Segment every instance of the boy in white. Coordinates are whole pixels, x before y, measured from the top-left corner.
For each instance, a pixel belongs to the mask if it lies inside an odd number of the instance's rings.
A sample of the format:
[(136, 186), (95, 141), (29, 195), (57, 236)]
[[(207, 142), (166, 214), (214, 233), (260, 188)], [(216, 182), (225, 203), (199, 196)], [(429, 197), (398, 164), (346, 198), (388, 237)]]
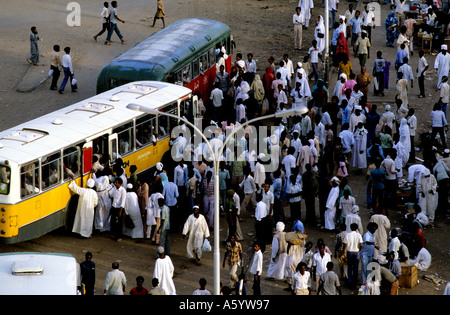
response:
[(346, 234), (343, 241), (344, 245), (344, 253), (347, 257), (348, 275), (348, 284), (351, 286), (355, 286), (357, 282), (358, 278), (359, 254), (363, 244), (362, 236), (358, 231), (357, 233), (358, 225), (355, 223), (351, 223), (351, 232)]
[(254, 295), (261, 295), (260, 281), (260, 277), (262, 273), (263, 261), (263, 255), (260, 249), (260, 245), (256, 242), (255, 242), (253, 247), (255, 251), (252, 261), (250, 272), (253, 274), (254, 278), (253, 291)]
[(311, 279), (310, 272), (306, 270), (306, 266), (307, 266), (305, 262), (300, 262), (297, 267), (297, 271), (292, 277), (292, 286), (293, 294), (298, 295), (308, 295), (310, 294), (311, 286)]

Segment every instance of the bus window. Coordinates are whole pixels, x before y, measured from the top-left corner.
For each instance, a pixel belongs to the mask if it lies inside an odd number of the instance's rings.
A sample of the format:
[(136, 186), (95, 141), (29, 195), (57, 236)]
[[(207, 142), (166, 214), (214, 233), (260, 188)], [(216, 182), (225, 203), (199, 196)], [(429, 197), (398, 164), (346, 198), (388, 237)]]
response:
[(4, 165), (0, 165), (0, 194), (5, 195), (9, 194), (10, 180), (10, 169), (9, 167)]
[(43, 190), (49, 189), (51, 187), (59, 183), (61, 179), (61, 154), (62, 153), (58, 152), (53, 154), (42, 159), (41, 163), (42, 167), (42, 186)]
[(189, 64), (183, 68), (183, 84), (185, 85), (189, 84), (192, 78), (191, 64)]
[(120, 127), (113, 130), (113, 133), (117, 133), (119, 144), (119, 154), (122, 156), (134, 150), (134, 144), (133, 124), (134, 123), (130, 122)]
[(39, 160), (34, 161), (21, 167), (21, 197), (24, 198), (39, 193)]
[(78, 146), (75, 146), (64, 149), (63, 154), (64, 177), (64, 181), (65, 180), (71, 179), (69, 175), (70, 174), (74, 174), (72, 175), (76, 176), (80, 174), (79, 169), (80, 171), (80, 149)]
[(182, 74), (182, 70), (181, 70), (175, 73), (175, 84), (182, 86), (183, 84)]
[(139, 147), (156, 142), (156, 137), (154, 127), (155, 129), (155, 116), (153, 115), (147, 115), (136, 120), (136, 145)]
[(216, 62), (216, 55), (215, 48), (213, 47), (211, 48), (210, 49), (208, 53), (209, 53), (209, 68), (211, 68)]
[(192, 78), (196, 78), (200, 74), (199, 59), (197, 59), (193, 61), (192, 66)]

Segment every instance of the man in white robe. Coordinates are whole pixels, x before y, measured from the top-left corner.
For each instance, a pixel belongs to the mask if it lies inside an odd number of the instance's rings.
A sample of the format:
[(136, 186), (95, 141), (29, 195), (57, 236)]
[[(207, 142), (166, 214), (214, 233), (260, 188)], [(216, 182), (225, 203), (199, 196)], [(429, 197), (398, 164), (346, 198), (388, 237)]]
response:
[(355, 131), (354, 132), (354, 136), (355, 144), (352, 149), (351, 162), (351, 166), (355, 168), (362, 169), (367, 167), (366, 148), (367, 150), (367, 137), (368, 131), (363, 127), (363, 122), (359, 122)]
[(287, 253), (287, 243), (285, 239), (285, 231), (284, 233), (285, 224), (281, 221), (276, 224), (276, 234), (273, 236), (271, 260), (269, 265), (267, 274), (268, 278), (282, 280), (285, 275), (285, 268)]
[(82, 188), (78, 186), (74, 180), (68, 185), (69, 189), (79, 196), (78, 204), (73, 226), (72, 232), (80, 234), (82, 236), (87, 238), (91, 236), (93, 227), (94, 219), (95, 208), (98, 202), (98, 198), (97, 194), (93, 188), (95, 185), (95, 180), (91, 178), (87, 182), (87, 188)]
[(98, 198), (98, 203), (95, 210), (94, 224), (94, 228), (99, 230), (100, 232), (109, 231), (110, 229), (110, 225), (109, 214), (112, 202), (109, 196), (109, 190), (112, 189), (112, 184), (111, 184), (108, 176), (104, 175), (97, 178), (95, 173), (93, 173), (93, 178), (96, 182), (95, 186)]
[(125, 206), (124, 210), (125, 210), (126, 215), (130, 216), (134, 224), (134, 228), (130, 228), (126, 226), (124, 228), (124, 235), (130, 236), (132, 238), (144, 238), (143, 228), (143, 224), (140, 210), (139, 205), (138, 196), (133, 190), (133, 185), (128, 183), (127, 188), (127, 192)]
[(301, 7), (301, 12), (302, 12), (304, 16), (305, 26), (307, 28), (309, 27), (309, 23), (311, 16), (311, 11), (314, 7), (314, 5), (313, 0), (300, 0), (298, 4), (299, 7)]
[(422, 212), (423, 212), (427, 215), (429, 223), (433, 223), (435, 216), (435, 212), (437, 204), (437, 181), (434, 175), (430, 173), (429, 169), (425, 169), (417, 185), (419, 196), (419, 204), (421, 208)]
[(200, 259), (202, 255), (202, 247), (205, 239), (210, 236), (209, 228), (205, 218), (202, 214), (199, 213), (199, 207), (194, 205), (193, 212), (188, 218), (185, 223), (182, 233), (184, 240), (188, 235), (188, 241), (186, 246), (188, 258), (195, 259), (197, 265), (201, 264), (200, 263)]
[(411, 165), (408, 169), (408, 175), (407, 182), (411, 183), (415, 183), (416, 187), (416, 197), (418, 201), (419, 195), (418, 188), (418, 184), (421, 178), (423, 172), (427, 169), (424, 165), (420, 164), (413, 164), (415, 165)]
[(375, 247), (373, 256), (375, 259), (378, 255), (382, 255), (386, 253), (388, 249), (388, 236), (387, 231), (389, 231), (391, 226), (389, 219), (385, 215), (381, 214), (375, 214), (371, 216), (369, 221), (377, 224), (378, 226), (374, 234), (375, 242), (378, 246), (378, 249)]
[(155, 260), (155, 265), (153, 274), (153, 278), (159, 279), (159, 287), (163, 289), (167, 295), (176, 295), (176, 289), (173, 280), (174, 266), (170, 257), (165, 255), (164, 251), (164, 247), (160, 246), (157, 249), (158, 257), (156, 261)]
[(417, 257), (409, 261), (410, 266), (416, 265), (419, 271), (427, 271), (431, 264), (431, 255), (428, 250), (424, 247), (418, 252), (418, 253)]
[(448, 77), (450, 68), (450, 55), (447, 51), (447, 45), (441, 45), (441, 52), (436, 56), (435, 63), (434, 67), (437, 72), (438, 78), (437, 89), (440, 89), (442, 83), (442, 79), (445, 75), (446, 76)]
[(331, 181), (332, 185), (332, 188), (329, 193), (328, 196), (326, 204), (327, 211), (326, 209), (325, 214), (325, 229), (330, 230), (334, 230), (335, 228), (336, 203), (337, 200), (339, 196), (339, 187), (340, 181), (337, 177), (333, 177)]

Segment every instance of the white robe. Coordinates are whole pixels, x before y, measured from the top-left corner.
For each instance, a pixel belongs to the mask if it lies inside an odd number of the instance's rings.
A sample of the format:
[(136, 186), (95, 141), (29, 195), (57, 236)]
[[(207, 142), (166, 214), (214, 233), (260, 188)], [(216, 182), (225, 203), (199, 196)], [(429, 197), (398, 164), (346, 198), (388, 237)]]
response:
[(367, 167), (366, 148), (367, 150), (367, 137), (368, 131), (364, 128), (360, 128), (362, 129), (357, 129), (354, 133), (354, 137), (355, 143), (352, 149), (351, 161), (351, 165), (352, 167), (361, 169)]
[(78, 204), (73, 226), (72, 232), (77, 233), (84, 237), (90, 237), (92, 234), (94, 218), (95, 208), (98, 202), (98, 198), (97, 194), (94, 189), (88, 188), (84, 188), (78, 187), (75, 181), (72, 181), (68, 186), (74, 193), (79, 195)]
[(416, 265), (420, 271), (427, 271), (431, 264), (431, 255), (427, 249), (423, 247), (419, 252), (416, 258), (412, 260), (410, 260), (410, 265)]
[[(268, 269), (267, 276), (270, 278), (274, 278), (280, 280), (284, 278), (285, 274), (285, 270), (287, 254), (288, 253), (280, 251), (280, 247), (281, 249), (279, 238), (286, 243), (284, 239), (284, 232), (278, 232), (279, 236), (275, 235), (272, 242), (272, 253), (270, 263)], [(287, 245), (288, 244), (284, 244), (286, 249)]]
[(304, 16), (305, 20), (305, 27), (309, 27), (309, 21), (311, 17), (311, 9), (315, 7), (314, 6), (313, 0), (299, 0), (298, 5), (300, 8), (301, 6), (301, 12)]
[(327, 211), (326, 209), (325, 214), (325, 228), (329, 230), (334, 230), (335, 228), (336, 203), (337, 199), (339, 196), (339, 186), (336, 186), (331, 189), (328, 196), (326, 204)]
[(362, 236), (364, 232), (361, 219), (359, 215), (351, 213), (348, 213), (345, 219), (346, 228), (346, 232), (349, 233), (352, 231), (350, 226), (351, 226), (352, 223), (356, 223), (358, 226), (357, 232), (359, 232)]
[(292, 279), (292, 276), (296, 273), (296, 269), (299, 263), (302, 261), (304, 253), (304, 246), (305, 242), (304, 242), (300, 245), (290, 245), (289, 252), (286, 259), (285, 270), (285, 274), (286, 278), (291, 279)]
[[(418, 183), (417, 187), (419, 194), (419, 204), (421, 208), (422, 212), (424, 212), (427, 216), (429, 221), (434, 221), (435, 216), (435, 212), (437, 204), (437, 181), (434, 175), (427, 172), (430, 176), (428, 177), (422, 176)], [(422, 191), (425, 194), (422, 197)], [(431, 190), (433, 193), (428, 192)]]
[(109, 196), (109, 190), (112, 187), (109, 180), (109, 176), (102, 176), (98, 178), (93, 173), (93, 177), (97, 183), (95, 185), (98, 198), (98, 203), (95, 210), (94, 227), (102, 232), (110, 230), (110, 225), (109, 214), (112, 202)]
[(402, 100), (402, 106), (408, 108), (408, 82), (405, 78), (401, 78), (403, 79), (398, 80), (396, 85), (397, 93), (398, 98)]
[(379, 247), (378, 251), (375, 247), (373, 258), (379, 255), (382, 255), (386, 253), (388, 248), (388, 236), (387, 231), (390, 229), (391, 225), (389, 220), (385, 215), (379, 214), (375, 214), (370, 218), (370, 222), (375, 222), (378, 226), (378, 227), (374, 234), (375, 242)]
[(126, 199), (125, 207), (125, 211), (132, 219), (135, 226), (133, 229), (131, 229), (125, 226), (123, 233), (128, 236), (132, 238), (144, 238), (143, 229), (143, 224), (140, 211), (138, 198), (136, 192), (127, 192)]
[(173, 280), (174, 266), (170, 257), (166, 255), (164, 258), (159, 258), (156, 260), (153, 274), (153, 278), (157, 278), (159, 281), (159, 287), (163, 289), (167, 295), (176, 295), (176, 291), (175, 286)]
[(158, 199), (164, 196), (160, 193), (153, 193), (149, 198), (146, 206), (147, 214), (147, 219), (146, 223), (149, 227), (157, 224), (157, 218), (160, 218), (160, 211), (161, 211), (158, 203)]
[(410, 131), (406, 118), (402, 118), (400, 123), (399, 130), (400, 141), (403, 145), (408, 155), (413, 148), (411, 148), (411, 144)]
[(319, 53), (322, 53), (325, 48), (325, 37), (319, 38), (318, 35), (320, 33), (325, 35), (325, 28), (323, 18), (322, 16), (319, 16), (319, 21), (315, 29), (315, 34), (314, 32), (315, 39), (317, 42), (317, 48), (319, 49)]
[(444, 76), (448, 76), (450, 68), (450, 54), (447, 52), (445, 55), (441, 52), (436, 56), (434, 68), (437, 69), (437, 70), (438, 79), (437, 88), (440, 89), (442, 82), (442, 77)]
[(186, 221), (182, 233), (184, 235), (188, 235), (188, 241), (186, 246), (187, 252), (189, 258), (195, 258), (195, 253), (199, 260), (202, 254), (202, 248), (204, 240), (210, 236), (208, 225), (204, 216), (200, 213), (198, 218), (195, 218), (194, 214), (191, 214)]

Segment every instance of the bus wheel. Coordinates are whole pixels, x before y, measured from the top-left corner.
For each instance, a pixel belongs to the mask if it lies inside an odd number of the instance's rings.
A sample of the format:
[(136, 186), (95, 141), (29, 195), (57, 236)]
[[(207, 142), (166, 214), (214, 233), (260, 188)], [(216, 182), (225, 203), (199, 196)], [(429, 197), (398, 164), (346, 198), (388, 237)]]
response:
[(71, 197), (66, 207), (66, 212), (64, 226), (64, 230), (67, 232), (71, 232), (73, 227), (75, 216), (77, 209), (78, 204), (79, 196), (80, 195), (76, 194)]

